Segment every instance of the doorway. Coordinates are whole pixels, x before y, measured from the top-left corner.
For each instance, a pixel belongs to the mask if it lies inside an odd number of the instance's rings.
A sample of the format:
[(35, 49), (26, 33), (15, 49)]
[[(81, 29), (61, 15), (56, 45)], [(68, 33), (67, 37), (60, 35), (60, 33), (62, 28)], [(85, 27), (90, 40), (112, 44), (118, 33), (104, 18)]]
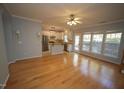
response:
[(74, 51), (77, 52), (80, 50), (80, 35), (75, 35), (74, 40)]

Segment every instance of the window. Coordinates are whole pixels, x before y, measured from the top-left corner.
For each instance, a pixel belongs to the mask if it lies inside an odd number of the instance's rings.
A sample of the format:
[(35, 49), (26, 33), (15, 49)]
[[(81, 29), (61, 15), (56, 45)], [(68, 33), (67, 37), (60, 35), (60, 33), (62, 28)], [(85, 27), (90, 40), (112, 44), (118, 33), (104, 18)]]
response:
[(91, 38), (91, 34), (84, 34), (83, 37), (83, 45), (82, 50), (85, 51), (89, 51), (90, 49), (90, 44)]
[(122, 33), (108, 33), (110, 34), (106, 34), (105, 42), (104, 49), (104, 55), (105, 55), (112, 57), (118, 57), (118, 55), (120, 44), (121, 37)]
[(67, 35), (64, 35), (64, 42), (68, 42), (68, 40)]
[(80, 39), (80, 37), (81, 36), (77, 35), (75, 37), (75, 47), (74, 45), (75, 50), (79, 50), (79, 45), (80, 41), (79, 43)]
[(90, 50), (94, 53), (96, 53), (100, 54), (102, 49), (102, 44), (103, 38), (103, 34), (93, 34), (92, 43), (92, 50)]

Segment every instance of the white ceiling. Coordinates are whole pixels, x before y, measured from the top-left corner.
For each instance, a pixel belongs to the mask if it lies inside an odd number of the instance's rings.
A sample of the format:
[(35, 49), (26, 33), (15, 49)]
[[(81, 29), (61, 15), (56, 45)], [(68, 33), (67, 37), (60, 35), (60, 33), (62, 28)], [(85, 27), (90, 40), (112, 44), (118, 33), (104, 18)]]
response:
[(27, 17), (33, 19), (40, 20), (44, 26), (45, 27), (53, 26), (57, 26), (61, 28), (68, 28), (67, 23), (66, 25), (66, 20), (70, 14), (75, 14), (77, 18), (78, 16), (82, 22), (82, 24), (75, 26), (78, 28), (80, 28), (88, 26), (105, 22), (109, 22), (119, 20), (124, 19), (124, 4), (89, 4), (83, 4), (85, 3), (79, 4), (51, 4), (45, 4), (41, 3), (39, 4), (4, 4), (7, 9), (8, 9), (11, 14), (18, 16)]

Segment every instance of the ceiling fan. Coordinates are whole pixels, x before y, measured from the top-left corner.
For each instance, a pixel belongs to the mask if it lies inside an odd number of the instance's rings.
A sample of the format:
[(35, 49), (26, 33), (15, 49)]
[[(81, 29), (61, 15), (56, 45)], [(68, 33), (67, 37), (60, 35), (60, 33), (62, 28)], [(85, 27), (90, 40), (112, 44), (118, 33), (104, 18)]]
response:
[(73, 14), (71, 14), (67, 20), (67, 24), (71, 26), (74, 25), (81, 24), (81, 21), (80, 23), (79, 18), (75, 18), (75, 15)]

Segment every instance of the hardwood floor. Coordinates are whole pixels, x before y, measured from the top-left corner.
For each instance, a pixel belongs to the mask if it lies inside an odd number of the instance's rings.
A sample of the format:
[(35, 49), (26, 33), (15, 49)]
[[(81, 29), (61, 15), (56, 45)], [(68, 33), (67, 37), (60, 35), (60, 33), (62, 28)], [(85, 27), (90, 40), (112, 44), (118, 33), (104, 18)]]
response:
[(89, 88), (93, 89), (100, 88), (124, 88), (124, 74), (122, 74), (120, 73), (120, 69), (123, 68), (119, 65), (114, 64), (106, 62), (105, 62), (88, 57), (74, 53), (66, 53), (59, 55), (45, 56), (41, 58), (28, 59), (26, 60), (19, 61), (9, 66), (10, 72), (10, 77), (5, 88)]

